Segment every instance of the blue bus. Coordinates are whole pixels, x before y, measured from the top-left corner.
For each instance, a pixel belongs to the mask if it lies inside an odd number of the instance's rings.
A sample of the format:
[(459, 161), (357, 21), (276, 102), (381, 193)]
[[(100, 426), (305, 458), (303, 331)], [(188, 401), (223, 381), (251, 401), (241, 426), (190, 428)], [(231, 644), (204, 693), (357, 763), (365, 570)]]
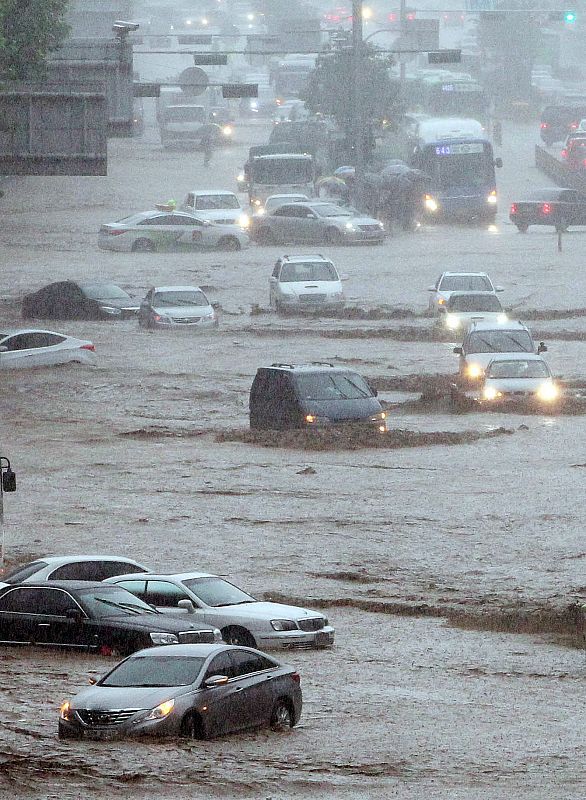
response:
[(421, 121), (418, 126), (415, 139), (415, 145), (411, 158), (411, 166), (422, 171), (430, 179), (424, 201), (424, 209), (427, 219), (469, 221), (482, 220), (493, 221), (497, 211), (497, 198), (495, 168), (503, 165), (500, 159), (494, 159), (493, 148), (482, 125), (474, 119), (446, 118), (430, 118)]

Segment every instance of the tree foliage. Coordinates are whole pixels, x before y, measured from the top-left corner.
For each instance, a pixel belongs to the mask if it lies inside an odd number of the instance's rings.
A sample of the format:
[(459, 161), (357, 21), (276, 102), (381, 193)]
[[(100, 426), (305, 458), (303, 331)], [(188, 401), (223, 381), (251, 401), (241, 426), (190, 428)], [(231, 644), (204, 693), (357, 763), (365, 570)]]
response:
[(390, 58), (373, 47), (365, 44), (356, 77), (353, 50), (349, 47), (320, 56), (315, 68), (310, 75), (303, 98), (308, 108), (313, 112), (332, 115), (343, 130), (350, 134), (352, 130), (356, 113), (367, 124), (374, 124), (395, 114), (399, 106), (399, 89), (397, 83), (390, 79), (388, 69), (392, 62)]
[(30, 79), (42, 75), (44, 62), (48, 53), (58, 48), (68, 31), (68, 27), (64, 20), (64, 16), (69, 0), (0, 0), (0, 78), (6, 80)]

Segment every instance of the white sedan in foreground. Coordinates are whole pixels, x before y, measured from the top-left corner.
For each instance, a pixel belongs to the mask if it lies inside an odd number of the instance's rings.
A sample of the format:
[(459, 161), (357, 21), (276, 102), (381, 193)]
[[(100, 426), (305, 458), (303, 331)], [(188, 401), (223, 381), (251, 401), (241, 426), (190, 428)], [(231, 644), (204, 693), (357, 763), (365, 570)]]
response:
[(73, 362), (92, 365), (96, 364), (95, 348), (93, 342), (75, 338), (59, 333), (45, 330), (22, 328), (0, 331), (0, 369), (22, 368), (59, 365)]
[(102, 249), (127, 252), (153, 252), (163, 250), (169, 250), (201, 248), (227, 250), (238, 250), (249, 244), (249, 237), (238, 224), (219, 224), (184, 212), (155, 210), (138, 213), (115, 222), (101, 225), (98, 235), (98, 247)]
[(335, 632), (323, 615), (304, 608), (277, 603), (259, 601), (221, 577), (206, 573), (192, 572), (172, 575), (159, 574), (121, 575), (108, 579), (106, 583), (116, 583), (164, 613), (195, 613), (198, 622), (219, 628), (225, 641), (230, 644), (268, 649), (283, 649), (325, 647), (333, 645)]

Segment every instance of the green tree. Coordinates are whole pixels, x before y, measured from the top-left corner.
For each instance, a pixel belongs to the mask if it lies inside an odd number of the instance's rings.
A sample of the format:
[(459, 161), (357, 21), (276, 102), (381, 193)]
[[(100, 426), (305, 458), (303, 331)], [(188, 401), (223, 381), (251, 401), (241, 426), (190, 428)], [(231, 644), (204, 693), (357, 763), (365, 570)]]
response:
[(389, 68), (393, 62), (391, 58), (371, 45), (364, 44), (357, 76), (355, 73), (355, 63), (351, 47), (346, 47), (320, 56), (314, 69), (309, 77), (303, 98), (308, 108), (314, 112), (333, 116), (348, 137), (352, 137), (357, 117), (361, 119), (366, 127), (375, 125), (384, 119), (392, 117), (399, 111), (400, 105), (399, 86), (389, 76)]
[(47, 54), (59, 47), (68, 31), (68, 27), (64, 20), (64, 16), (69, 0), (0, 0), (0, 80), (24, 80), (41, 76)]

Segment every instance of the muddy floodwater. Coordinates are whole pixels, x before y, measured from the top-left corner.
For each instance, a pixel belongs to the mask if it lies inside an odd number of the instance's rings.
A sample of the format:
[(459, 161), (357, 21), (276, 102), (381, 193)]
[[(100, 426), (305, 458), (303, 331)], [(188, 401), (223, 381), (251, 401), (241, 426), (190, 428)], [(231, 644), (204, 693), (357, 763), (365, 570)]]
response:
[[(507, 221), (507, 203), (517, 192), (547, 183), (532, 167), (532, 130), (519, 125), (506, 130), (499, 216), (494, 229), (424, 226), (415, 234), (396, 232), (380, 247), (255, 247), (236, 253), (112, 253), (97, 250), (97, 227), (197, 187), (231, 189), (250, 145), (266, 140), (266, 128), (242, 125), (237, 142), (204, 171), (199, 153), (163, 152), (151, 127), (139, 141), (110, 141), (108, 179), (24, 179), (8, 183), (2, 203), (0, 329), (20, 326), (20, 297), (55, 279), (112, 280), (140, 299), (151, 285), (194, 284), (203, 287), (220, 314), (219, 330), (201, 334), (141, 330), (135, 322), (36, 321), (33, 325), (89, 339), (96, 344), (97, 365), (0, 371), (1, 449), (18, 473), (18, 492), (5, 497), (6, 553), (9, 564), (52, 553), (105, 553), (129, 556), (160, 571), (201, 570), (225, 575), (258, 597), (280, 599), (322, 609), (337, 630), (333, 650), (284, 653), (300, 673), (305, 706), (300, 724), (287, 735), (261, 731), (204, 742), (168, 741), (61, 742), (56, 738), (58, 705), (115, 662), (105, 657), (34, 649), (0, 648), (0, 799), (192, 798), (470, 800), (580, 800), (586, 796), (586, 655), (584, 651), (586, 423), (586, 282), (583, 229), (569, 231), (559, 254), (552, 231), (543, 227), (521, 237)], [(551, 413), (464, 410), (454, 414), (442, 394), (458, 368), (454, 342), (439, 334), (427, 314), (428, 288), (444, 269), (483, 269), (503, 288), (502, 303), (548, 344), (547, 360), (568, 391), (569, 405)], [(351, 366), (373, 382), (389, 412), (389, 434), (384, 440), (348, 435), (252, 434), (248, 429), (248, 392), (258, 365), (322, 361)], [(268, 310), (268, 277), (281, 253), (317, 251), (328, 254), (347, 278), (348, 311), (333, 318), (278, 316)]]

